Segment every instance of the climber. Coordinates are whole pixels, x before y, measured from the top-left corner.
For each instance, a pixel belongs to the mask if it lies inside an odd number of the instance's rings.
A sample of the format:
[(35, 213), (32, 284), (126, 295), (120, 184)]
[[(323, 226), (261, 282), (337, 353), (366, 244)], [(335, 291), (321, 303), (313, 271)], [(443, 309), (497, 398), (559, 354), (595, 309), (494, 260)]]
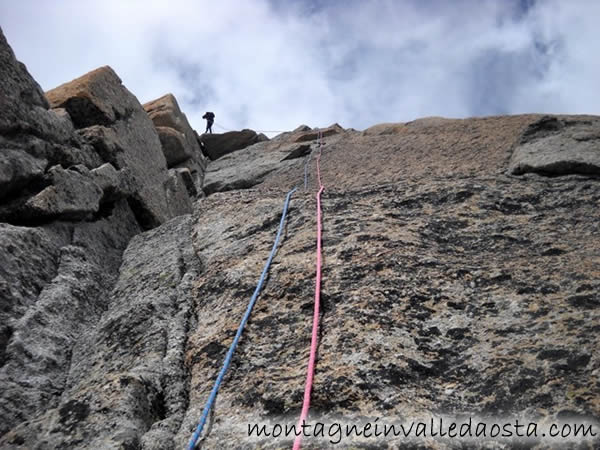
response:
[(212, 135), (212, 126), (214, 122), (215, 114), (212, 112), (206, 112), (202, 117), (202, 118), (207, 120), (207, 124), (205, 133), (211, 133)]

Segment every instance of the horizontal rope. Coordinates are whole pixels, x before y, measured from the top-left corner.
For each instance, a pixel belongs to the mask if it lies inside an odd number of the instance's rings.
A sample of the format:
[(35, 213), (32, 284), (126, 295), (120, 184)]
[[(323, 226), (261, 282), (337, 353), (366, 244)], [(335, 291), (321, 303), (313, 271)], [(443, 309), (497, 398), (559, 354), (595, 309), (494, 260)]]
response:
[[(288, 132), (291, 130), (252, 130), (256, 132), (267, 133), (281, 133)], [(215, 122), (214, 125), (215, 125), (221, 129), (228, 132), (234, 131), (238, 131), (240, 130), (235, 130), (229, 129)]]
[(277, 249), (285, 221), (291, 197), (296, 190), (296, 187), (287, 193), (284, 205), (283, 210), (275, 240), (270, 254), (265, 265), (255, 290), (251, 298), (237, 331), (233, 341), (227, 353), (222, 367), (218, 375), (203, 411), (197, 427), (189, 443), (188, 450), (193, 450), (202, 432), (208, 417), (210, 411), (224, 377), (230, 365), (236, 347), (251, 313), (253, 307), (261, 290), (272, 261)]

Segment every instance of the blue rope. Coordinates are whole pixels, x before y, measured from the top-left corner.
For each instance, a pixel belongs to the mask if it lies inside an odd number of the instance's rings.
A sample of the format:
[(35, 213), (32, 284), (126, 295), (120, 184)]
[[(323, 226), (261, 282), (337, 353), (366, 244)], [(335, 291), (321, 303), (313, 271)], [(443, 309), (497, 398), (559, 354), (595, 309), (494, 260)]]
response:
[(207, 402), (202, 413), (199, 423), (189, 443), (188, 450), (193, 450), (202, 432), (208, 417), (211, 408), (214, 402), (220, 386), (232, 360), (233, 354), (246, 324), (248, 320), (253, 307), (262, 288), (264, 281), (277, 248), (287, 213), (289, 202), (292, 195), (296, 190), (296, 187), (287, 194), (284, 205), (278, 231), (270, 254), (268, 258), (256, 288), (253, 294), (238, 328), (237, 332), (224, 360), (223, 366), (218, 375)]

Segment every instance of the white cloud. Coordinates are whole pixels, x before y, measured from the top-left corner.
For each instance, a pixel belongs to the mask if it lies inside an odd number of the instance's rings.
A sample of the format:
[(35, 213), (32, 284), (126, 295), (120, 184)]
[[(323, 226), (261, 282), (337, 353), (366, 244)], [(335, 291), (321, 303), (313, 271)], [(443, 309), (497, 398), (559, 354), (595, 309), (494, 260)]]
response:
[(111, 65), (142, 103), (173, 91), (194, 127), (202, 132), (204, 110), (212, 110), (217, 114), (216, 122), (226, 127), (277, 130), (291, 129), (302, 123), (322, 127), (337, 121), (345, 127), (364, 128), (378, 122), (411, 120), (420, 116), (437, 115), (453, 117), (529, 112), (597, 113), (600, 108), (600, 61), (595, 56), (600, 44), (600, 3), (594, 0), (548, 1), (536, 2), (526, 11), (518, 0), (340, 1), (320, 2), (269, 0), (202, 2), (192, 1), (106, 1), (60, 0), (49, 2), (23, 0), (0, 4), (0, 24), (16, 53), (46, 90), (104, 64)]

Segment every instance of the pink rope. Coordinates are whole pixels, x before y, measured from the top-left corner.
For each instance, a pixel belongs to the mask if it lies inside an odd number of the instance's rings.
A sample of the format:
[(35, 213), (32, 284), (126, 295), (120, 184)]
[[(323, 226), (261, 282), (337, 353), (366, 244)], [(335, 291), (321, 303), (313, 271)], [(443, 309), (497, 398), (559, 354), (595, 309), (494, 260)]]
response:
[[(319, 189), (316, 195), (317, 205), (317, 240), (316, 263), (316, 275), (315, 296), (313, 320), (312, 335), (309, 360), (305, 387), (303, 404), (300, 418), (298, 424), (299, 429), (306, 420), (308, 416), (314, 373), (316, 356), (318, 344), (318, 339), (320, 300), (321, 272), (322, 263), (321, 250), (322, 229), (321, 208), (321, 194), (325, 187), (321, 184), (320, 169), (320, 162), (322, 146), (322, 132), (319, 131), (318, 141), (319, 151), (316, 161), (317, 178)], [(294, 439), (293, 450), (299, 450), (301, 446), (302, 432)]]

